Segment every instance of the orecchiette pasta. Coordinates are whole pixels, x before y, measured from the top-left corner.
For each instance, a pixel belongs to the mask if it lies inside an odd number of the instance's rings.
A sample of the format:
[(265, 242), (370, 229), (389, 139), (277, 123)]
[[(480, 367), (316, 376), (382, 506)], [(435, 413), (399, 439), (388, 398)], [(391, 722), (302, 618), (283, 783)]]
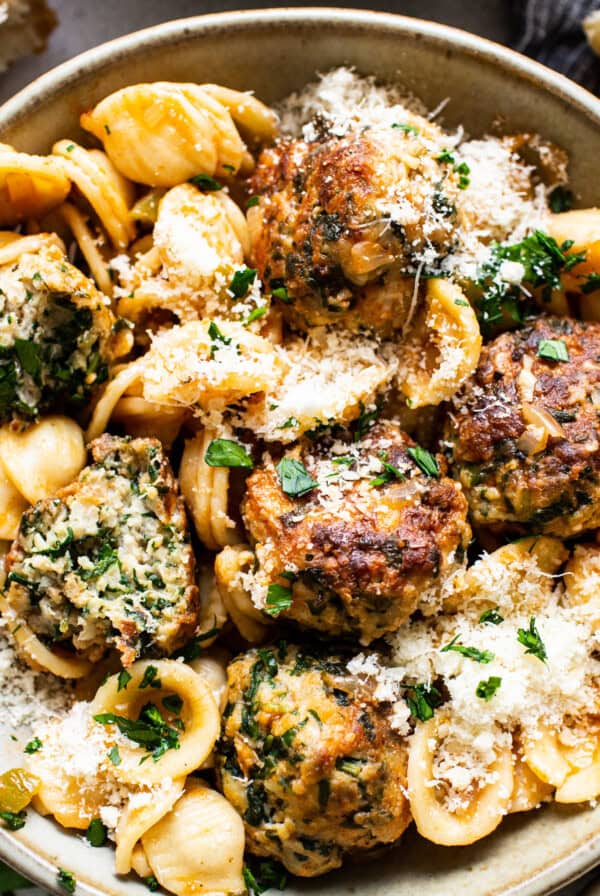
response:
[(227, 307), (232, 304), (231, 294), (227, 292), (236, 271), (243, 267), (248, 240), (246, 223), (242, 211), (222, 192), (204, 194), (190, 184), (182, 184), (168, 191), (160, 201), (153, 233), (153, 248), (130, 267), (124, 267), (121, 276), (121, 287), (118, 308), (120, 314), (133, 320), (155, 308), (164, 308), (181, 321), (196, 319), (207, 314), (225, 316)]
[(253, 605), (249, 589), (244, 585), (244, 576), (253, 570), (255, 563), (255, 555), (248, 545), (241, 544), (225, 547), (215, 558), (215, 574), (217, 585), (227, 611), (235, 625), (244, 638), (251, 643), (259, 643), (265, 640), (268, 630), (265, 615)]
[(181, 491), (193, 519), (197, 534), (205, 546), (211, 550), (217, 550), (227, 545), (239, 542), (241, 535), (238, 526), (228, 515), (229, 480), (230, 472), (228, 467), (216, 467), (208, 465), (204, 459), (211, 441), (220, 435), (217, 431), (205, 428), (192, 439), (186, 441), (181, 461), (179, 476)]
[(427, 292), (423, 312), (418, 315), (413, 324), (405, 346), (398, 376), (399, 385), (410, 407), (421, 407), (427, 405), (437, 405), (452, 397), (469, 376), (473, 373), (478, 363), (482, 340), (475, 312), (458, 286), (445, 279), (434, 278), (427, 280)]
[(243, 127), (244, 131), (258, 140), (266, 142), (273, 140), (278, 134), (278, 118), (275, 112), (257, 99), (251, 93), (234, 90), (216, 84), (203, 84), (201, 88), (228, 109), (232, 117), (237, 124)]
[(167, 815), (142, 836), (142, 842), (147, 861), (160, 884), (178, 896), (196, 896), (221, 893), (234, 895), (246, 892), (242, 874), (244, 843), (244, 830), (241, 818), (224, 797), (200, 782), (189, 782), (183, 795)]
[(412, 814), (419, 832), (432, 842), (448, 846), (467, 845), (492, 832), (499, 825), (508, 809), (513, 789), (513, 760), (511, 748), (498, 747), (494, 752), (494, 758), (489, 764), (484, 779), (467, 790), (463, 801), (459, 801), (456, 807), (452, 807), (442, 775), (434, 770), (434, 765), (441, 741), (439, 719), (432, 719), (417, 727), (411, 742), (408, 766), (408, 790)]
[(143, 835), (171, 811), (175, 803), (181, 796), (184, 790), (185, 779), (173, 780), (165, 778), (160, 791), (135, 793), (130, 796), (127, 805), (121, 814), (115, 833), (116, 850), (115, 855), (115, 869), (118, 874), (126, 874), (130, 872), (133, 864), (133, 853)]
[(0, 226), (11, 226), (29, 217), (40, 218), (49, 211), (62, 203), (70, 191), (71, 183), (60, 162), (55, 159), (17, 152), (11, 147), (0, 143)]
[(175, 661), (164, 660), (153, 663), (140, 661), (131, 666), (129, 672), (131, 676), (127, 688), (120, 690), (118, 676), (112, 676), (98, 691), (91, 705), (92, 715), (115, 714), (135, 720), (148, 699), (148, 692), (140, 687), (149, 666), (155, 668), (157, 685), (155, 693), (173, 694), (182, 700), (181, 717), (183, 726), (179, 739), (179, 749), (169, 750), (154, 761), (139, 764), (144, 755), (143, 750), (133, 747), (131, 743), (120, 746), (121, 762), (115, 769), (115, 775), (119, 780), (130, 783), (159, 783), (167, 777), (177, 780), (201, 766), (212, 750), (219, 731), (219, 716), (217, 706), (210, 690), (199, 675), (187, 666)]
[(541, 725), (536, 729), (526, 732), (523, 739), (523, 757), (528, 766), (542, 781), (556, 788), (555, 801), (563, 803), (573, 803), (595, 799), (600, 793), (600, 737), (596, 726), (589, 722), (572, 727), (566, 725), (558, 732)]
[(73, 481), (86, 463), (86, 452), (82, 430), (74, 420), (63, 416), (48, 416), (24, 431), (16, 430), (9, 424), (0, 428), (0, 464), (14, 486), (27, 502), (32, 504), (52, 495), (60, 488)]
[(90, 112), (81, 116), (81, 125), (102, 141), (109, 157), (117, 169), (132, 180), (152, 186), (172, 187), (200, 174), (225, 176), (230, 168), (238, 172), (245, 157), (245, 147), (226, 108), (199, 85), (156, 82), (152, 84), (139, 84), (124, 88), (105, 98)]
[(61, 159), (63, 168), (71, 181), (75, 184), (94, 210), (116, 249), (125, 249), (135, 236), (135, 228), (129, 213), (129, 206), (133, 200), (133, 187), (114, 167), (107, 156), (99, 150), (87, 150), (72, 141), (62, 140), (53, 145), (53, 154)]
[(229, 655), (227, 651), (221, 648), (213, 648), (203, 652), (201, 656), (190, 662), (191, 667), (202, 679), (210, 689), (220, 712), (224, 710), (227, 699), (227, 676), (226, 672)]
[(543, 781), (532, 771), (519, 754), (515, 758), (514, 771), (514, 785), (507, 811), (509, 813), (516, 813), (529, 811), (535, 808), (545, 801), (550, 799), (554, 791), (553, 787)]

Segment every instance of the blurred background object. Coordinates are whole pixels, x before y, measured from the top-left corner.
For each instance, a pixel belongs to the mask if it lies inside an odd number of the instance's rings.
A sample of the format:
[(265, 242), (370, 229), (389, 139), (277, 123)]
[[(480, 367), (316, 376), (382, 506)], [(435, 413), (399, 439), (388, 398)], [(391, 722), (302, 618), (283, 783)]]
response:
[[(600, 12), (600, 0), (447, 0), (361, 0), (316, 2), (311, 5), (369, 8), (429, 19), (464, 29), (513, 47), (563, 72), (596, 92), (600, 92), (600, 62), (586, 41), (582, 20), (595, 12)], [(125, 33), (176, 18), (233, 9), (278, 5), (262, 0), (161, 0), (105, 0), (99, 5), (87, 0), (47, 0), (59, 19), (59, 26), (52, 34), (44, 51), (16, 62), (7, 73), (0, 76), (0, 101), (6, 99), (41, 73), (84, 50)], [(52, 24), (52, 19), (43, 16), (44, 0), (0, 0), (0, 69), (10, 54), (15, 57), (30, 48), (36, 49)], [(11, 34), (10, 20), (6, 13), (21, 19), (21, 44)], [(289, 1), (287, 6), (309, 6), (311, 0)], [(30, 16), (23, 27), (23, 10), (31, 9)]]
[(56, 17), (47, 6), (44, 0), (1, 0), (0, 5), (0, 72), (4, 71), (11, 63), (34, 52), (39, 52), (43, 50), (48, 36), (56, 24)]

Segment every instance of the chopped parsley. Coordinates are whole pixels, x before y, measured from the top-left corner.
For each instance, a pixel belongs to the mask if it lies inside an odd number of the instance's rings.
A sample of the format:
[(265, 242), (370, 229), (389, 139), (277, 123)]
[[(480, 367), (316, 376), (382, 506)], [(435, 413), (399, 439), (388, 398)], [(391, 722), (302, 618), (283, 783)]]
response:
[(246, 208), (249, 209), (258, 205), (260, 197), (258, 195), (254, 195), (250, 197), (249, 198), (246, 203)]
[(265, 612), (274, 617), (278, 616), (282, 612), (290, 607), (292, 603), (292, 591), (291, 587), (274, 584), (268, 586)]
[(258, 306), (252, 310), (243, 323), (244, 326), (247, 326), (257, 320), (261, 318), (266, 314), (268, 310), (267, 306)]
[(24, 810), (18, 812), (2, 811), (0, 813), (0, 818), (5, 824), (8, 829), (12, 831), (16, 831), (22, 829), (26, 823), (26, 814)]
[(232, 341), (230, 337), (225, 336), (214, 321), (210, 321), (208, 328), (208, 334), (213, 344), (211, 348), (210, 358), (213, 359), (218, 348), (228, 346), (230, 345)]
[(42, 748), (43, 744), (39, 737), (35, 736), (25, 745), (24, 752), (27, 754), (34, 754)]
[(440, 471), (438, 463), (435, 457), (428, 451), (417, 445), (417, 446), (408, 448), (407, 453), (422, 471), (427, 476), (431, 478), (440, 478)]
[(370, 485), (374, 487), (379, 487), (392, 481), (397, 480), (403, 481), (407, 478), (402, 471), (385, 460), (384, 457), (380, 457), (384, 469), (381, 474), (370, 481)]
[(167, 724), (158, 708), (153, 703), (148, 703), (141, 710), (137, 720), (133, 720), (113, 713), (104, 713), (93, 716), (94, 720), (104, 725), (115, 725), (124, 736), (141, 746), (148, 752), (148, 756), (142, 758), (141, 762), (151, 756), (156, 763), (169, 749), (180, 749), (179, 734), (177, 729)]
[(121, 763), (121, 759), (119, 751), (118, 746), (114, 745), (108, 752), (108, 757), (111, 762), (113, 766), (118, 767)]
[(183, 699), (178, 695), (174, 694), (166, 697), (162, 700), (162, 704), (167, 710), (175, 715), (179, 715), (183, 706)]
[(561, 184), (553, 189), (549, 196), (549, 204), (552, 212), (557, 213), (568, 211), (573, 207), (574, 195), (571, 190), (568, 189)]
[(152, 892), (156, 892), (159, 888), (159, 883), (157, 879), (153, 874), (149, 876), (144, 878), (144, 882), (148, 889)]
[(276, 467), (282, 489), (287, 496), (294, 497), (302, 497), (306, 495), (318, 485), (317, 481), (310, 476), (303, 463), (295, 459), (285, 457), (280, 460)]
[(335, 768), (355, 778), (359, 778), (363, 768), (363, 764), (362, 760), (350, 757), (346, 758), (338, 758), (335, 763)]
[(482, 613), (478, 621), (482, 624), (489, 624), (498, 625), (504, 622), (504, 617), (498, 612), (497, 608), (490, 608)]
[(275, 888), (281, 891), (284, 890), (287, 884), (287, 874), (283, 867), (278, 863), (272, 860), (266, 860), (254, 865), (252, 870), (247, 864), (243, 869), (243, 879), (248, 891), (249, 896), (260, 896), (271, 888)]
[(132, 676), (126, 669), (122, 669), (119, 673), (117, 683), (117, 691), (119, 692), (127, 688), (127, 686), (131, 680)]
[(373, 426), (376, 422), (381, 412), (380, 408), (377, 406), (368, 412), (361, 400), (359, 407), (360, 407), (360, 414), (356, 421), (356, 427), (354, 437), (355, 442), (359, 441)]
[(420, 133), (419, 129), (414, 126), (403, 123), (394, 123), (390, 126), (394, 129), (398, 129), (407, 134), (418, 135)]
[(58, 868), (57, 879), (58, 885), (66, 892), (70, 894), (74, 894), (76, 887), (76, 879), (73, 873), (63, 868)]
[(530, 617), (529, 629), (518, 628), (517, 639), (520, 644), (526, 647), (525, 654), (531, 654), (537, 657), (540, 661), (545, 662), (547, 658), (546, 649), (536, 625), (535, 617)]
[(497, 676), (490, 676), (487, 680), (483, 680), (478, 683), (476, 690), (476, 696), (481, 699), (488, 701), (495, 695), (501, 684), (502, 679)]
[(458, 186), (459, 189), (465, 189), (469, 186), (470, 182), (470, 168), (466, 162), (462, 162), (454, 165), (453, 170), (459, 175)]
[(104, 846), (107, 840), (107, 829), (100, 818), (95, 818), (90, 823), (86, 831), (86, 838), (92, 847), (100, 847)]
[(271, 295), (286, 304), (290, 304), (291, 300), (289, 296), (287, 288), (283, 285), (271, 289)]
[(588, 277), (585, 283), (581, 287), (581, 291), (585, 294), (589, 294), (596, 291), (600, 289), (600, 273), (591, 273)]
[(212, 177), (206, 174), (198, 174), (189, 179), (189, 183), (193, 184), (201, 190), (207, 192), (214, 192), (222, 189), (223, 185)]
[(447, 149), (443, 149), (440, 154), (436, 158), (436, 160), (443, 163), (454, 164), (455, 158), (453, 154)]
[(232, 440), (224, 439), (215, 439), (210, 442), (206, 451), (204, 460), (207, 465), (214, 467), (245, 468), (252, 469), (254, 465), (252, 459), (245, 449), (243, 445)]
[(158, 671), (156, 667), (150, 664), (145, 670), (142, 680), (139, 685), (139, 689), (145, 689), (149, 687), (156, 688), (162, 688), (162, 683), (158, 676)]
[(246, 267), (236, 271), (229, 286), (229, 290), (235, 298), (239, 299), (244, 298), (257, 277), (257, 270)]
[(548, 360), (564, 362), (569, 361), (569, 355), (567, 345), (563, 340), (557, 339), (542, 339), (539, 344), (537, 353), (538, 357)]
[(441, 705), (443, 699), (439, 690), (433, 686), (430, 686), (420, 683), (408, 688), (405, 694), (405, 699), (409, 708), (411, 716), (421, 721), (427, 721), (433, 717), (435, 709)]
[(465, 657), (480, 663), (486, 664), (490, 662), (494, 659), (494, 654), (486, 650), (481, 651), (478, 648), (466, 646), (458, 643), (458, 634), (449, 644), (442, 648), (440, 652), (446, 652), (453, 651), (458, 653)]
[(482, 292), (476, 304), (477, 315), (485, 335), (490, 335), (501, 323), (506, 313), (519, 325), (523, 320), (523, 309), (528, 310), (522, 299), (522, 288), (518, 285), (504, 280), (500, 274), (503, 261), (517, 262), (523, 266), (523, 281), (531, 287), (540, 289), (543, 301), (549, 301), (553, 290), (561, 288), (561, 275), (585, 260), (585, 253), (568, 253), (574, 242), (566, 241), (559, 245), (554, 238), (537, 229), (519, 243), (511, 245), (494, 245), (489, 261), (483, 265), (477, 284)]

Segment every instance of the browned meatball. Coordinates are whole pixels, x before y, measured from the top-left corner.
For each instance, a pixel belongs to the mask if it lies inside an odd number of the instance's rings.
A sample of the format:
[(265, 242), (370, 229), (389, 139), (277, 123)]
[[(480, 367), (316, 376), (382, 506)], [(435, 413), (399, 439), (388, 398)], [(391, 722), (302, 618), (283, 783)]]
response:
[(448, 418), (446, 434), (454, 475), (460, 480), (468, 498), (473, 521), (479, 526), (503, 527), (507, 524), (526, 524), (528, 529), (566, 537), (600, 525), (600, 492), (598, 481), (600, 470), (599, 414), (600, 408), (600, 323), (588, 323), (562, 318), (541, 318), (525, 329), (501, 335), (483, 349), (477, 371), (455, 401)]
[[(467, 504), (459, 485), (444, 475), (436, 460), (390, 422), (379, 424), (360, 441), (351, 445), (335, 444), (331, 450), (321, 448), (286, 456), (276, 467), (271, 460), (249, 477), (243, 508), (245, 521), (256, 551), (258, 566), (255, 578), (267, 591), (266, 608), (274, 613), (269, 601), (286, 588), (290, 596), (280, 615), (304, 626), (336, 635), (348, 633), (368, 643), (388, 631), (396, 630), (418, 607), (425, 612), (434, 612), (443, 582), (462, 563), (471, 532), (466, 520)], [(302, 462), (306, 465), (308, 491), (293, 498), (289, 492), (294, 490), (283, 474), (301, 470)]]
[(290, 138), (261, 153), (251, 186), (260, 203), (249, 212), (253, 262), (263, 282), (272, 289), (290, 323), (302, 327), (342, 321), (347, 327), (365, 326), (386, 335), (403, 326), (412, 300), (415, 271), (425, 259), (430, 267), (449, 250), (456, 213), (453, 201), (457, 192), (457, 175), (452, 167), (440, 160), (439, 132), (430, 123), (418, 118), (415, 126), (380, 126), (352, 132), (342, 137), (326, 136), (311, 143)]
[(406, 747), (391, 727), (385, 710), (374, 701), (372, 687), (349, 675), (342, 657), (333, 655), (318, 655), (281, 643), (278, 647), (253, 650), (235, 660), (228, 668), (229, 700), (223, 716), (223, 734), (217, 749), (219, 779), (223, 793), (244, 819), (248, 850), (259, 855), (277, 857), (292, 873), (307, 877), (319, 875), (340, 866), (344, 856), (395, 841), (411, 821), (406, 794)]

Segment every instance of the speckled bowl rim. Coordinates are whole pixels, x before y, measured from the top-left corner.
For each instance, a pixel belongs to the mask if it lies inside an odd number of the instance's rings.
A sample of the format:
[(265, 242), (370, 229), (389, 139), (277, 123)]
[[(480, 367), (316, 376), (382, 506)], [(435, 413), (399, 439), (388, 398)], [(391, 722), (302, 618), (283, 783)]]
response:
[[(489, 40), (452, 27), (416, 18), (381, 12), (329, 7), (280, 7), (280, 8), (222, 12), (174, 20), (132, 33), (97, 46), (54, 68), (36, 79), (0, 107), (0, 137), (4, 128), (16, 123), (43, 106), (47, 96), (65, 91), (81, 74), (99, 72), (123, 60), (140, 48), (165, 46), (206, 32), (240, 31), (254, 26), (280, 23), (283, 17), (288, 28), (319, 23), (333, 30), (338, 24), (365, 32), (385, 29), (400, 35), (408, 34), (456, 51), (463, 55), (480, 58), (532, 84), (542, 92), (550, 93), (581, 113), (600, 128), (600, 99), (564, 76), (518, 53)], [(590, 837), (567, 858), (504, 892), (501, 896), (547, 896), (580, 877), (600, 862), (600, 833)], [(56, 881), (56, 867), (41, 844), (34, 850), (19, 840), (19, 836), (0, 829), (0, 858), (43, 889), (64, 896)], [(78, 875), (77, 892), (89, 896), (114, 896), (132, 885), (124, 881), (122, 888), (101, 889), (82, 875)]]

